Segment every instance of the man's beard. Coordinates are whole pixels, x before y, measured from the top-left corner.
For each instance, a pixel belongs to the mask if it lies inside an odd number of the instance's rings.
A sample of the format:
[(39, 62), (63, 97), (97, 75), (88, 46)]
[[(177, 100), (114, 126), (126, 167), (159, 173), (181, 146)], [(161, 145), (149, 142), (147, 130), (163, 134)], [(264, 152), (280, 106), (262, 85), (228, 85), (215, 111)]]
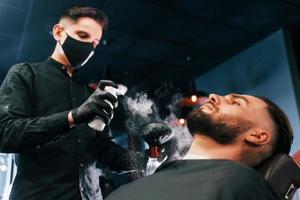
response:
[(205, 113), (200, 109), (192, 111), (189, 115), (187, 119), (187, 125), (189, 130), (192, 135), (197, 134), (208, 136), (220, 144), (229, 144), (233, 143), (238, 136), (248, 130), (252, 127), (252, 122), (244, 120), (240, 118), (226, 115), (220, 115), (217, 119), (213, 119), (211, 115)]

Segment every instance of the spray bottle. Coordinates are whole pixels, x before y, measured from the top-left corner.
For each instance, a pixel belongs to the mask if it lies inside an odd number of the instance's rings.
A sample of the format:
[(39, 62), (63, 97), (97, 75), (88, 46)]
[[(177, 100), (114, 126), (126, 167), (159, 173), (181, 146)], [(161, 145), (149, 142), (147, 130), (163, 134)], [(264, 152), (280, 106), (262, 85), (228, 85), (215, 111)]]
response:
[[(127, 91), (128, 90), (126, 86), (121, 84), (118, 84), (118, 88), (117, 88), (110, 86), (106, 86), (103, 90), (108, 92), (117, 98), (119, 96), (124, 96)], [(94, 129), (98, 131), (103, 131), (106, 125), (102, 118), (98, 117), (95, 117), (92, 121), (88, 123), (89, 126)], [(104, 101), (109, 104), (111, 107), (113, 109), (117, 107), (117, 106), (118, 105), (114, 106), (107, 100)], [(101, 91), (99, 87), (95, 90), (95, 91), (96, 94), (101, 92), (99, 91)]]

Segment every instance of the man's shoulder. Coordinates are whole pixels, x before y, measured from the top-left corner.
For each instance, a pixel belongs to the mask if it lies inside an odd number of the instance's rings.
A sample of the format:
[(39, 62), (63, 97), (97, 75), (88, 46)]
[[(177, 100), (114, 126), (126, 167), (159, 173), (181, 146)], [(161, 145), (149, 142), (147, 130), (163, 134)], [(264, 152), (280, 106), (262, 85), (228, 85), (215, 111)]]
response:
[[(222, 162), (222, 166), (228, 171), (232, 171), (236, 173), (245, 173), (251, 175), (259, 175), (259, 173), (255, 170), (249, 166), (248, 166), (244, 164), (229, 160), (218, 160), (213, 164), (218, 165), (220, 161), (221, 164)], [(213, 161), (214, 160), (210, 161), (213, 162)]]
[(44, 63), (42, 62), (21, 62), (23, 63), (18, 63), (12, 66), (9, 71), (11, 72), (20, 73), (21, 73), (21, 74), (30, 72), (31, 73), (35, 71), (35, 69), (36, 69)]
[(179, 183), (183, 179), (190, 179), (194, 181), (198, 180), (200, 182), (217, 182), (226, 185), (231, 182), (238, 182), (245, 185), (260, 182), (261, 184), (265, 184), (264, 178), (256, 171), (252, 168), (242, 164), (236, 162), (225, 160), (179, 160), (173, 161), (163, 164), (154, 174), (135, 181), (127, 186), (133, 187), (140, 186), (144, 184), (152, 184), (153, 181), (167, 182), (171, 180), (175, 182), (178, 181)]
[[(146, 196), (153, 197), (161, 197), (161, 199), (177, 199), (182, 199), (181, 196), (188, 196), (192, 199), (197, 199), (194, 195), (194, 191), (198, 191), (207, 196), (214, 196), (217, 200), (220, 194), (226, 199), (247, 199), (249, 197), (254, 196), (251, 199), (272, 199), (272, 192), (264, 180), (262, 176), (253, 169), (244, 165), (230, 161), (224, 160), (178, 160), (163, 164), (155, 174), (139, 179), (120, 188), (111, 194), (108, 199), (120, 199), (125, 196), (129, 199), (142, 199), (140, 194), (138, 194), (134, 191), (142, 191)], [(187, 188), (179, 194), (173, 194), (173, 192), (182, 188)], [(203, 199), (208, 199), (208, 197), (203, 197)], [(155, 195), (154, 193), (159, 193), (159, 195)], [(152, 198), (144, 198), (148, 200)]]
[[(219, 174), (219, 178), (217, 178), (219, 186), (224, 188), (235, 193), (239, 190), (241, 192), (240, 196), (244, 196), (246, 197), (250, 195), (257, 196), (261, 196), (261, 199), (278, 199), (277, 195), (265, 180), (263, 176), (257, 171), (255, 169), (244, 164), (232, 161), (223, 161), (222, 167), (220, 167), (215, 174)], [(215, 162), (215, 164), (219, 162)]]
[(242, 173), (246, 172), (248, 174), (253, 174), (258, 175), (258, 173), (252, 168), (243, 164), (236, 162), (228, 160), (222, 160), (206, 159), (203, 159), (199, 160), (179, 160), (173, 161), (166, 163), (159, 167), (157, 171), (161, 171), (166, 170), (175, 169), (177, 170), (185, 168), (200, 168), (205, 171), (206, 169), (208, 170), (212, 170), (216, 171), (216, 170), (232, 172), (238, 173)]
[[(233, 193), (238, 196), (261, 196), (262, 198), (257, 199), (277, 199), (275, 194), (262, 175), (254, 169), (246, 165), (236, 162), (228, 160), (181, 160), (170, 164), (164, 169), (158, 172), (158, 176), (161, 173), (169, 173), (181, 176), (182, 174), (200, 185), (202, 182), (209, 186), (214, 185), (217, 192), (221, 193), (227, 191)], [(204, 189), (209, 191), (209, 187)], [(265, 196), (269, 196), (271, 198), (265, 198)], [(241, 193), (238, 191), (243, 191)]]
[(230, 182), (239, 182), (246, 185), (251, 184), (255, 182), (260, 182), (261, 184), (265, 184), (264, 178), (257, 171), (250, 167), (233, 161), (225, 160), (178, 160), (178, 161), (167, 163), (161, 166), (157, 171), (157, 175), (159, 176), (162, 174), (185, 174), (190, 176), (194, 176), (201, 181), (217, 182), (225, 185)]
[(240, 179), (251, 180), (255, 180), (264, 181), (263, 177), (257, 171), (250, 167), (244, 164), (229, 160), (207, 160), (209, 161), (205, 162), (206, 167), (210, 169), (210, 170), (224, 172), (219, 174), (227, 179), (242, 180)]

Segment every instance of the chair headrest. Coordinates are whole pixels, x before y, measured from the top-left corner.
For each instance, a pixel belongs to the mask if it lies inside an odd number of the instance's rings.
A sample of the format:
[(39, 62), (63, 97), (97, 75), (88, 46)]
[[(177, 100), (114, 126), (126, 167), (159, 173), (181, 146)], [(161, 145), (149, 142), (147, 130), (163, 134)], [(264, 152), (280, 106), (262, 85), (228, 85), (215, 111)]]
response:
[(270, 185), (274, 191), (278, 193), (283, 199), (291, 199), (294, 194), (296, 191), (300, 186), (300, 168), (290, 156), (286, 154), (278, 154), (272, 156), (256, 168), (264, 177), (265, 179)]

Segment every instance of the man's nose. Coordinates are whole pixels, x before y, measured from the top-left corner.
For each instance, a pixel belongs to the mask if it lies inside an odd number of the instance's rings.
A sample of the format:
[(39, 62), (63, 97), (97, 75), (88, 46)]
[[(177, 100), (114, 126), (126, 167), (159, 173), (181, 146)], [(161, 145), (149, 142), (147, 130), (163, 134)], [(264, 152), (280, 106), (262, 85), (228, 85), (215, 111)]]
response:
[(215, 104), (219, 104), (220, 102), (220, 96), (216, 94), (210, 94), (209, 97), (209, 101)]
[(95, 48), (99, 45), (100, 41), (97, 39), (96, 39), (92, 41), (93, 47)]
[(94, 48), (96, 48), (99, 43), (98, 41), (93, 41), (92, 43)]

